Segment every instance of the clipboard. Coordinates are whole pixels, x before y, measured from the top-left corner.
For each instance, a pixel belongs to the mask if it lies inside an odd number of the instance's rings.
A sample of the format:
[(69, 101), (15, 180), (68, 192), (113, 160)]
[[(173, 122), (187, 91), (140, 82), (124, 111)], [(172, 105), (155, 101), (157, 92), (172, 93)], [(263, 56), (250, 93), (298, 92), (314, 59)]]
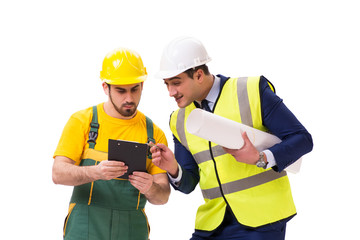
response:
[(128, 167), (128, 172), (118, 178), (128, 179), (129, 173), (130, 175), (135, 171), (146, 172), (146, 161), (147, 157), (148, 145), (146, 144), (135, 142), (130, 141), (118, 140), (109, 139), (108, 144), (108, 159), (118, 161), (124, 162)]

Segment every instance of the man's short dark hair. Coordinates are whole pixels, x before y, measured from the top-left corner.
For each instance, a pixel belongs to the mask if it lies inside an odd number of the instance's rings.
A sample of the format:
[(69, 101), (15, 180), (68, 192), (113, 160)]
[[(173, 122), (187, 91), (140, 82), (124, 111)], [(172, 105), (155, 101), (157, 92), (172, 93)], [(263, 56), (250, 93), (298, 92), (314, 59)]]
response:
[(205, 75), (209, 75), (210, 73), (207, 65), (205, 63), (204, 65), (196, 66), (198, 67), (191, 68), (185, 71), (185, 73), (189, 76), (187, 77), (193, 78), (194, 73), (199, 69), (202, 69)]

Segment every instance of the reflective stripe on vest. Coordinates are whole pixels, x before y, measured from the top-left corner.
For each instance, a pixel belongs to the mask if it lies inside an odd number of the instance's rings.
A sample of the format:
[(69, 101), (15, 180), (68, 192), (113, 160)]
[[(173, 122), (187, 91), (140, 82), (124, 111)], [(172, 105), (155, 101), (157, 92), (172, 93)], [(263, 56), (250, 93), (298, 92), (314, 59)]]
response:
[[(274, 171), (266, 171), (255, 175), (235, 181), (224, 184), (221, 185), (222, 190), (224, 195), (244, 190), (261, 185), (287, 175), (285, 170), (284, 172), (278, 173)], [(221, 190), (220, 192), (220, 187), (215, 187), (217, 188), (205, 189), (207, 190), (202, 190), (203, 197), (206, 199), (213, 199), (217, 198), (222, 197)]]
[[(256, 227), (280, 220), (296, 213), (291, 194), (289, 182), (285, 172), (278, 173), (270, 169), (265, 170), (252, 165), (237, 162), (231, 155), (226, 153), (222, 147), (191, 134), (185, 129), (187, 118), (190, 112), (197, 107), (193, 103), (185, 108), (179, 109), (172, 114), (170, 121), (170, 126), (174, 135), (188, 151), (192, 154), (200, 169), (200, 186), (205, 202), (198, 210), (196, 220), (196, 229), (208, 231), (215, 229), (222, 221), (228, 203), (238, 221), (247, 226)], [(262, 124), (261, 106), (259, 86), (260, 77), (227, 79), (214, 108), (214, 113), (232, 120), (243, 123), (263, 131), (268, 130)], [(269, 84), (273, 91), (273, 87)]]
[(249, 126), (253, 127), (253, 124), (251, 112), (249, 100), (247, 88), (247, 82), (248, 78), (246, 77), (241, 77), (243, 78), (238, 78), (237, 85), (237, 91), (238, 101), (240, 112), (242, 123)]

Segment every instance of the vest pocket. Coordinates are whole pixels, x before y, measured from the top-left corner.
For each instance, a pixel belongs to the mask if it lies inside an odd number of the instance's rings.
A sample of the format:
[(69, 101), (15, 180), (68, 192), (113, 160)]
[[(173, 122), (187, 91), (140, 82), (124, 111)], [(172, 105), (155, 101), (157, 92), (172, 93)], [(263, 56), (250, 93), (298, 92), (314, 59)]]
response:
[(147, 240), (149, 236), (149, 227), (145, 213), (141, 210), (130, 211), (126, 211), (112, 210), (111, 217), (111, 225), (110, 232), (111, 240)]
[(80, 204), (70, 203), (69, 212), (65, 220), (64, 227), (64, 239), (74, 240), (72, 239), (81, 240), (100, 240), (98, 239), (107, 240), (147, 240), (149, 236), (149, 225), (144, 210), (120, 210), (84, 204)]

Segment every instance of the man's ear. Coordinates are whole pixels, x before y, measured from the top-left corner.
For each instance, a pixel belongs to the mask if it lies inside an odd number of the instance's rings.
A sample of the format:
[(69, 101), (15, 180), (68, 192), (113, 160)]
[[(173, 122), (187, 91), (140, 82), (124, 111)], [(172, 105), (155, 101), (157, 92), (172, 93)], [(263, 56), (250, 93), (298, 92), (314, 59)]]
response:
[(102, 85), (104, 92), (106, 95), (109, 95), (109, 89), (110, 91), (109, 86), (106, 82), (103, 82)]
[(201, 83), (204, 79), (204, 73), (202, 69), (198, 69), (195, 73), (194, 75), (196, 76), (197, 80)]

